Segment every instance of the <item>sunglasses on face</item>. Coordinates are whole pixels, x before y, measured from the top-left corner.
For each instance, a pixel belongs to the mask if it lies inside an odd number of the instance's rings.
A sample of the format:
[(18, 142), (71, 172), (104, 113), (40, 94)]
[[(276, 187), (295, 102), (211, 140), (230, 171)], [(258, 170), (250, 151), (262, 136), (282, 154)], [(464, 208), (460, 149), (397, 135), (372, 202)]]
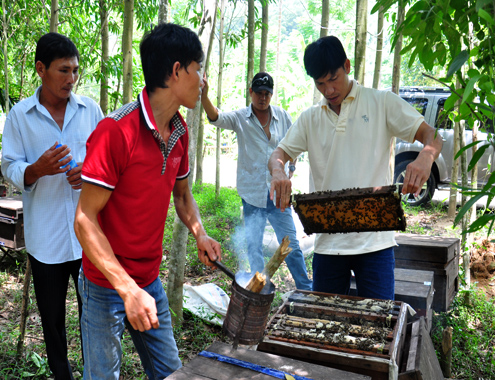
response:
[(269, 84), (270, 80), (268, 76), (266, 76), (262, 78), (259, 78), (253, 81), (252, 86), (260, 86), (264, 85)]

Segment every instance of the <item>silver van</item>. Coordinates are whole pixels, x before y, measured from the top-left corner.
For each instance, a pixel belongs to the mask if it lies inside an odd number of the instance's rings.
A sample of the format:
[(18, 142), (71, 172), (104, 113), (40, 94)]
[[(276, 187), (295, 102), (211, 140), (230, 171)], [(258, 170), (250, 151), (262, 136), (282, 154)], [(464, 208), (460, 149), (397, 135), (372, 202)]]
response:
[[(442, 114), (445, 101), (450, 95), (450, 91), (445, 88), (415, 87), (402, 87), (399, 92), (400, 97), (410, 104), (422, 114), (428, 124), (435, 127), (444, 140), (443, 147), (438, 159), (433, 164), (430, 176), (417, 198), (411, 194), (404, 197), (405, 201), (414, 206), (425, 204), (431, 200), (436, 189), (450, 187), (454, 150), (454, 128), (452, 120)], [(395, 162), (394, 183), (402, 183), (407, 165), (415, 159), (423, 146), (420, 142), (410, 143), (397, 139), (396, 143)], [(492, 170), (491, 166), (494, 149), (490, 146), (478, 162), (478, 186), (484, 185)], [(465, 134), (466, 145), (472, 142), (472, 131), (466, 127)], [(488, 133), (481, 129), (478, 133), (478, 140), (488, 140)], [(468, 149), (468, 163), (472, 156), (472, 149)], [(471, 179), (471, 172), (468, 177)]]

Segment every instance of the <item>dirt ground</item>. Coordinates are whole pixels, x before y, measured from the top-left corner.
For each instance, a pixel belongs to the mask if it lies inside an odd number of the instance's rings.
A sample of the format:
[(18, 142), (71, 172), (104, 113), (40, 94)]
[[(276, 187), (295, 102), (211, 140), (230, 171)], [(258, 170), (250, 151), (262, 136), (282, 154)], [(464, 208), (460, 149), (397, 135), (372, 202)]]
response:
[[(482, 289), (491, 298), (495, 298), (495, 237), (493, 236), (488, 239), (484, 236), (474, 237), (474, 243), (471, 249), (470, 267), (471, 283), (477, 283), (478, 288)], [(407, 224), (411, 226), (416, 224), (420, 228), (427, 231), (428, 235), (437, 236), (456, 237), (460, 238), (460, 227), (453, 227), (453, 220), (443, 214), (439, 214), (422, 211), (415, 215), (406, 214)]]

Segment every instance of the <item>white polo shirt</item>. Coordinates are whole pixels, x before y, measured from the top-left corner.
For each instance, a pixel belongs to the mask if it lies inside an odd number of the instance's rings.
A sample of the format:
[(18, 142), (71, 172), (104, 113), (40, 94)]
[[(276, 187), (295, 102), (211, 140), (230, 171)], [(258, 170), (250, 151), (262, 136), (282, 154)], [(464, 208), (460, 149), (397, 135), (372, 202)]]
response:
[[(392, 184), (393, 179), (392, 150), (395, 137), (412, 143), (420, 125), (425, 119), (411, 106), (391, 91), (381, 91), (363, 87), (352, 81), (351, 91), (341, 105), (340, 116), (331, 109), (325, 98), (318, 104), (304, 111), (289, 130), (279, 146), (293, 159), (301, 153), (307, 151), (312, 175), (310, 186), (311, 191), (320, 191), (383, 186)], [(338, 234), (317, 234), (314, 251), (320, 254), (351, 255), (377, 251), (396, 245), (393, 231)]]

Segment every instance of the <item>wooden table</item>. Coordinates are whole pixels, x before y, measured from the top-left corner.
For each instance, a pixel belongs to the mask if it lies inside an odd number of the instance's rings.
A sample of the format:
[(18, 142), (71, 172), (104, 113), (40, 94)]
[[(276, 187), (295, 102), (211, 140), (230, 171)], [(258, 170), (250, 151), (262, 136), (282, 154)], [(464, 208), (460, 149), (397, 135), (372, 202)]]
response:
[[(370, 380), (370, 377), (318, 365), (304, 362), (271, 354), (240, 348), (233, 350), (231, 345), (219, 342), (215, 342), (205, 350), (208, 351), (262, 366), (305, 377), (314, 380)], [(276, 378), (253, 370), (222, 362), (201, 356), (197, 356), (183, 367), (168, 377), (167, 380), (232, 380), (236, 379), (249, 380), (272, 380)]]

